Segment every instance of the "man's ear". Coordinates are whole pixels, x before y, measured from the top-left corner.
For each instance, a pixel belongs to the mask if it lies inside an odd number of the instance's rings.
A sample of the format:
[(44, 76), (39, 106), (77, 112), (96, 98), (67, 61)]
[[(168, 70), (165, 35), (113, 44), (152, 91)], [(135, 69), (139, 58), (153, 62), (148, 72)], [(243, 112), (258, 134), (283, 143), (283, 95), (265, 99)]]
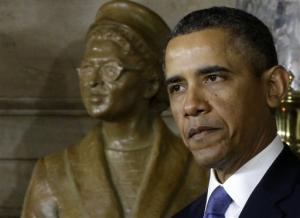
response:
[(279, 106), (281, 102), (285, 97), (288, 91), (289, 85), (289, 73), (283, 66), (277, 65), (262, 73), (266, 82), (266, 97), (268, 105), (272, 108), (275, 108)]

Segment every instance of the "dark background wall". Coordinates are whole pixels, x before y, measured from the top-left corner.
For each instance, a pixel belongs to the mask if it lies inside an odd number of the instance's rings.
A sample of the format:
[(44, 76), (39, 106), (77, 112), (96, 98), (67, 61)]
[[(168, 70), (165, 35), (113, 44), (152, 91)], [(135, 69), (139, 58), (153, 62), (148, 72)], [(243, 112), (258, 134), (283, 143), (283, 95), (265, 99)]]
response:
[[(99, 6), (106, 1), (94, 0), (0, 0), (0, 179), (0, 217), (19, 217), (25, 191), (36, 159), (50, 153), (60, 150), (66, 146), (76, 143), (95, 122), (88, 117), (83, 109), (80, 99), (77, 77), (75, 69), (78, 65), (84, 49), (84, 37), (88, 27), (92, 22)], [(178, 19), (188, 12), (195, 9), (215, 5), (234, 5), (234, 1), (190, 0), (147, 0), (143, 1), (137, 1), (151, 8), (161, 15), (172, 28)], [(163, 116), (173, 129), (174, 127), (169, 114)]]

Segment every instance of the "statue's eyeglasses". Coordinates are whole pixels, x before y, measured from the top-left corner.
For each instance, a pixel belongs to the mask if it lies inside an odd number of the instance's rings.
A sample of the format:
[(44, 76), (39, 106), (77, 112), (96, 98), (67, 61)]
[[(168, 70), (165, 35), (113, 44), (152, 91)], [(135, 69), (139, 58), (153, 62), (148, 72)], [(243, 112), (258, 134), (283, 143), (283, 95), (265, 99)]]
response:
[(98, 66), (82, 66), (84, 67), (77, 68), (77, 71), (79, 76), (83, 81), (87, 81), (87, 82), (99, 77), (105, 82), (113, 82), (118, 80), (124, 72), (137, 71), (142, 70), (136, 66), (130, 65), (122, 65), (121, 63), (114, 61), (110, 61)]

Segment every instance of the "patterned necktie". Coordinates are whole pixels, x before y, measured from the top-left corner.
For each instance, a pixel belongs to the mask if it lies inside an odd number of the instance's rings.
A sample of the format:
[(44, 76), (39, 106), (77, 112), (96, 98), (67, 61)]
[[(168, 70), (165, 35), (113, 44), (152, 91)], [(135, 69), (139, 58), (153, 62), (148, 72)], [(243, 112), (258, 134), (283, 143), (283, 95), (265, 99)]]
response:
[(232, 201), (231, 197), (227, 194), (223, 187), (219, 186), (212, 192), (208, 201), (207, 207), (205, 211), (204, 218), (225, 218), (225, 213)]

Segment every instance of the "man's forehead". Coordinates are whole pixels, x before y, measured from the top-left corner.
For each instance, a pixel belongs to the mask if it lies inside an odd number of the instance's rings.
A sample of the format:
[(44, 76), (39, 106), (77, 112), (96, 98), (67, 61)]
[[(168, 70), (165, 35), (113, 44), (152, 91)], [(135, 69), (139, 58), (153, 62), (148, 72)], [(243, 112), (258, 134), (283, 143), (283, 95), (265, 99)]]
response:
[(196, 38), (196, 41), (206, 37), (209, 36), (210, 39), (211, 35), (212, 34), (216, 36), (220, 39), (224, 39), (233, 33), (233, 32), (230, 28), (220, 27), (207, 27), (209, 28), (205, 28), (198, 30), (194, 30), (190, 32), (180, 34), (172, 38), (169, 42), (169, 43), (173, 41), (175, 39), (183, 39), (194, 38), (194, 41)]
[(175, 44), (174, 46), (170, 46), (167, 51), (168, 52), (168, 56), (167, 58), (171, 59), (175, 59), (183, 57), (189, 57), (196, 53), (204, 52), (208, 52), (210, 49), (211, 48), (207, 46), (197, 47), (190, 46), (190, 44), (185, 44), (187, 45), (181, 44), (182, 45)]
[(203, 66), (220, 64), (224, 64), (226, 60), (226, 45), (225, 41), (227, 41), (227, 34), (220, 30), (216, 29), (209, 29), (178, 36), (172, 39), (169, 43), (167, 47), (165, 60), (166, 72), (171, 71), (184, 70), (187, 68), (197, 68)]
[(185, 47), (174, 47), (174, 49), (171, 48), (166, 54), (165, 66), (166, 74), (168, 75), (173, 74), (177, 74), (179, 70), (180, 71), (189, 71), (198, 67), (201, 61), (202, 60), (197, 60), (202, 57), (201, 56), (200, 54), (208, 54), (211, 48), (207, 47), (189, 47), (191, 48)]
[(224, 47), (228, 45), (229, 37), (228, 31), (221, 28), (209, 28), (203, 30), (197, 31), (190, 33), (177, 36), (169, 41), (166, 51), (170, 58), (175, 58), (184, 52), (185, 55), (190, 55), (196, 52), (205, 52), (216, 47), (221, 48), (219, 47)]

